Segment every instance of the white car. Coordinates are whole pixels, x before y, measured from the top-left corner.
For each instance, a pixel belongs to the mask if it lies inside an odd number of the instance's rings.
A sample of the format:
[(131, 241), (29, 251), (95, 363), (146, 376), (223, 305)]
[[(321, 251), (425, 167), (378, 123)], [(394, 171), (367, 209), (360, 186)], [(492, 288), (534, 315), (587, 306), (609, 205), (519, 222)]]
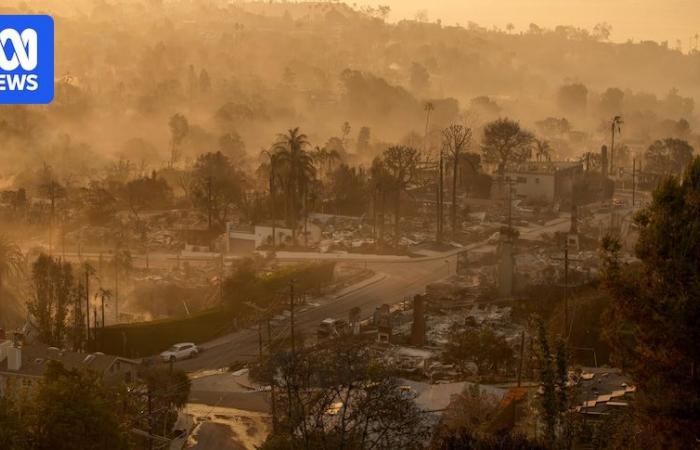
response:
[(192, 358), (199, 354), (199, 350), (197, 346), (193, 343), (179, 343), (174, 345), (164, 352), (160, 353), (160, 357), (163, 362), (168, 362), (180, 360), (188, 358)]

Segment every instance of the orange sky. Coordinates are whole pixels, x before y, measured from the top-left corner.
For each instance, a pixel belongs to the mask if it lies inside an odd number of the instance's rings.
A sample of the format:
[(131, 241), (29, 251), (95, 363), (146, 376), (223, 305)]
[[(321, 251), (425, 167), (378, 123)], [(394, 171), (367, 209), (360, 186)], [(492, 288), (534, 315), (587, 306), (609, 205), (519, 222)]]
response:
[(446, 24), (459, 23), (464, 26), (470, 20), (488, 27), (496, 25), (503, 29), (507, 23), (514, 23), (517, 31), (526, 29), (531, 21), (547, 28), (563, 24), (591, 29), (596, 23), (606, 21), (613, 26), (612, 41), (624, 41), (628, 39), (643, 40), (669, 41), (670, 46), (675, 47), (677, 39), (681, 39), (683, 52), (688, 50), (689, 38), (700, 32), (700, 0), (359, 0), (357, 4), (390, 5), (392, 9), (391, 19), (414, 18), (418, 10), (427, 10), (430, 21), (440, 18)]

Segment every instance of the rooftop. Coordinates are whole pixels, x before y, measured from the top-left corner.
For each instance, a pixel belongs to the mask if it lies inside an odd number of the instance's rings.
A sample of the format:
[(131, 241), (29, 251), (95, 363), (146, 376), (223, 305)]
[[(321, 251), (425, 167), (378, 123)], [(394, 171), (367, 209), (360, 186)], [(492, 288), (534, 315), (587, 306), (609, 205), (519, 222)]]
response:
[(138, 364), (138, 361), (132, 360), (117, 356), (100, 353), (81, 353), (69, 351), (47, 346), (43, 344), (30, 344), (21, 347), (21, 355), (22, 363), (20, 369), (17, 371), (8, 370), (8, 363), (7, 358), (0, 362), (0, 373), (7, 373), (20, 374), (30, 376), (42, 376), (44, 372), (46, 362), (50, 360), (61, 362), (63, 366), (69, 369), (80, 368), (89, 368), (99, 373), (103, 373), (117, 360)]
[(582, 368), (579, 384), (580, 388), (580, 403), (575, 410), (588, 414), (604, 414), (611, 408), (626, 407), (630, 399), (636, 391), (636, 387), (630, 384), (629, 378), (622, 374), (619, 369), (609, 368)]

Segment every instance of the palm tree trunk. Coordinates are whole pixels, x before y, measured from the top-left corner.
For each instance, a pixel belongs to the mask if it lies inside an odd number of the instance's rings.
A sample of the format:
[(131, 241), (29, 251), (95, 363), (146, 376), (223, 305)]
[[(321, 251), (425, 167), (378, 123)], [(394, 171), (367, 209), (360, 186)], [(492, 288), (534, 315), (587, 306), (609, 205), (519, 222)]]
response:
[(455, 159), (453, 163), (453, 169), (452, 192), (451, 219), (452, 231), (452, 235), (453, 241), (456, 237), (457, 231), (456, 199), (458, 171), (458, 161), (459, 155), (457, 152), (455, 155)]
[(303, 198), (303, 202), (304, 224), (304, 243), (305, 247), (308, 247), (308, 231), (307, 227), (308, 223), (308, 207), (307, 209), (308, 203), (306, 189), (304, 189)]
[(386, 194), (384, 189), (382, 187), (381, 192), (381, 198), (379, 214), (379, 241), (381, 245), (383, 245), (384, 237), (385, 213)]
[(3, 299), (2, 295), (3, 285), (3, 278), (1, 273), (0, 276), (0, 328), (4, 328), (7, 324), (2, 322), (1, 318), (4, 317), (3, 310)]
[(398, 189), (396, 195), (395, 203), (394, 224), (394, 247), (398, 246), (400, 235), (399, 237), (400, 231), (400, 196), (402, 190)]
[(376, 243), (377, 235), (377, 194), (376, 189), (375, 189), (372, 196), (372, 217), (373, 217), (372, 221), (373, 227), (372, 231), (372, 235), (375, 240), (375, 244)]
[[(440, 192), (441, 184), (439, 179), (436, 182), (436, 226), (437, 224), (436, 231), (436, 240), (439, 244), (442, 240), (441, 219), (441, 196)], [(438, 177), (440, 177), (440, 170), (436, 165), (436, 170)], [(437, 164), (441, 164), (439, 157)]]

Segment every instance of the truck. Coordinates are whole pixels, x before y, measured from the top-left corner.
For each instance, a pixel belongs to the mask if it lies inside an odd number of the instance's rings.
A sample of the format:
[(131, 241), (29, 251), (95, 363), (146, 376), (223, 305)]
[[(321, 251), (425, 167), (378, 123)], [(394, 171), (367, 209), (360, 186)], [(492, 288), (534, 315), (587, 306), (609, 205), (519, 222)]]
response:
[(349, 326), (347, 322), (339, 319), (327, 318), (322, 321), (319, 325), (317, 331), (317, 336), (319, 340), (324, 339), (333, 339), (348, 333), (349, 331)]

